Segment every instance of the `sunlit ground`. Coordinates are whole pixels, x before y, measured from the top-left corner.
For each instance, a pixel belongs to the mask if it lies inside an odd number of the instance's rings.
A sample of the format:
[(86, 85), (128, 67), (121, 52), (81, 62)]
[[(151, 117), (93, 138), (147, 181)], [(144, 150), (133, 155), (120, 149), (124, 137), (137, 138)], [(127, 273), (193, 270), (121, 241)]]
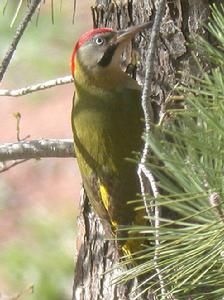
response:
[[(38, 161), (32, 160), (27, 162), (0, 174), (0, 293), (10, 296), (22, 293), (21, 299), (29, 299), (56, 300), (71, 299), (75, 252), (75, 227), (78, 210), (80, 179), (75, 159), (43, 159)], [(70, 74), (70, 59), (71, 53), (78, 36), (92, 26), (89, 8), (91, 1), (77, 1), (75, 25), (72, 25), (73, 1), (63, 1), (60, 10), (60, 1), (54, 1), (54, 25), (52, 25), (51, 17), (50, 0), (41, 8), (38, 26), (36, 26), (36, 16), (32, 21), (21, 41), (0, 88), (16, 88)], [(71, 84), (19, 98), (1, 98), (0, 121), (0, 143), (16, 141), (16, 121), (13, 113), (20, 112), (22, 116), (20, 128), (21, 139), (29, 134), (31, 139), (42, 138), (71, 138), (70, 117), (71, 105), (73, 94), (73, 85)], [(2, 12), (5, 1), (0, 1), (0, 58), (1, 60), (24, 13), (25, 6), (19, 13), (13, 28), (9, 27), (17, 1), (10, 1), (4, 16)], [(34, 286), (34, 293), (30, 294), (30, 286)]]

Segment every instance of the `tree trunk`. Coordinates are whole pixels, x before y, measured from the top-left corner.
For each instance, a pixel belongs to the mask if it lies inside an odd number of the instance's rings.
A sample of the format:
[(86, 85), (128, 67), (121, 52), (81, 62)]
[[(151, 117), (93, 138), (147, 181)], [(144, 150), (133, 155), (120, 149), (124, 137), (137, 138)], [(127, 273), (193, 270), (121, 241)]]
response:
[[(219, 3), (219, 0), (215, 1), (203, 0), (172, 0), (167, 2), (165, 13), (161, 26), (159, 39), (157, 45), (157, 50), (155, 62), (154, 77), (152, 87), (152, 101), (154, 112), (154, 121), (157, 123), (166, 105), (165, 100), (174, 87), (176, 83), (189, 81), (189, 74), (196, 74), (195, 62), (190, 55), (191, 49), (187, 48), (191, 37), (197, 34), (206, 34), (202, 26), (207, 22), (210, 13), (209, 6), (213, 2)], [(119, 269), (115, 267), (119, 260), (119, 255), (115, 241), (111, 241), (105, 240), (103, 227), (100, 221), (92, 210), (87, 198), (84, 193), (81, 198), (81, 212), (78, 224), (78, 254), (75, 275), (73, 293), (73, 300), (98, 300), (96, 299), (126, 300), (133, 299), (144, 287), (138, 288), (135, 292), (140, 280), (136, 279), (124, 284), (115, 284), (114, 280), (123, 270)], [(121, 1), (103, 0), (96, 0), (96, 6), (92, 8), (94, 27), (100, 27), (105, 26), (117, 29), (126, 28), (132, 25), (147, 22), (153, 18), (155, 14), (155, 10), (158, 0), (125, 0)], [(147, 49), (150, 38), (150, 31), (142, 37), (136, 39), (134, 46), (139, 51), (139, 64), (137, 72), (137, 78), (141, 83), (144, 75)], [(143, 294), (139, 299), (154, 299), (149, 295)]]

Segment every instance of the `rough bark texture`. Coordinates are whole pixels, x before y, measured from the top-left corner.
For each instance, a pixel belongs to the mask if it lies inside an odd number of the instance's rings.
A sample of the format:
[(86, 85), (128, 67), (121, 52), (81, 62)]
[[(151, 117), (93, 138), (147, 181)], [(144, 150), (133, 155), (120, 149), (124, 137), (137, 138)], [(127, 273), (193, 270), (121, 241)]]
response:
[[(167, 96), (171, 93), (175, 85), (179, 82), (187, 82), (189, 79), (189, 74), (196, 73), (195, 62), (190, 55), (191, 49), (187, 48), (191, 37), (197, 34), (205, 34), (202, 25), (208, 20), (209, 14), (209, 5), (213, 2), (219, 3), (219, 1), (199, 0), (171, 0), (167, 2), (166, 10), (160, 32), (160, 37), (158, 41), (158, 49), (156, 54), (154, 79), (152, 89), (152, 98), (155, 115), (155, 123), (159, 119), (161, 112), (165, 109)], [(86, 300), (109, 299), (113, 300), (117, 299), (124, 300), (133, 299), (135, 295), (134, 290), (137, 287), (138, 279), (125, 284), (113, 285), (113, 279), (123, 271), (116, 268), (110, 272), (106, 272), (115, 267), (119, 259), (116, 242), (104, 240), (104, 230), (99, 220), (92, 210), (87, 198), (82, 196), (81, 211), (78, 228), (79, 234), (78, 240), (79, 244), (79, 252), (75, 274), (73, 300)], [(154, 0), (132, 0), (127, 1), (97, 0), (96, 6), (92, 8), (94, 27), (110, 26), (116, 29), (125, 28), (134, 24), (139, 24), (153, 19), (155, 12), (155, 8), (158, 1)], [(139, 62), (137, 68), (137, 79), (141, 82), (144, 75), (146, 53), (150, 36), (150, 30), (148, 33), (138, 37), (134, 43), (134, 47), (137, 48)], [(150, 295), (143, 295), (137, 299), (150, 299)]]
[[(131, 299), (138, 294), (133, 289), (137, 287), (138, 279), (132, 281), (127, 284), (113, 284), (113, 282), (116, 278), (125, 269), (117, 268), (115, 264), (119, 262), (119, 253), (117, 249), (116, 241), (110, 241), (105, 239), (105, 235), (103, 227), (100, 221), (92, 210), (85, 193), (82, 191), (81, 198), (81, 213), (78, 222), (78, 227), (79, 233), (77, 239), (77, 248), (79, 248), (75, 273), (73, 296), (73, 300), (84, 300), (111, 299), (115, 300)], [(147, 299), (151, 299), (149, 295)], [(145, 299), (140, 297), (137, 299)], [(113, 271), (109, 271), (113, 268)]]

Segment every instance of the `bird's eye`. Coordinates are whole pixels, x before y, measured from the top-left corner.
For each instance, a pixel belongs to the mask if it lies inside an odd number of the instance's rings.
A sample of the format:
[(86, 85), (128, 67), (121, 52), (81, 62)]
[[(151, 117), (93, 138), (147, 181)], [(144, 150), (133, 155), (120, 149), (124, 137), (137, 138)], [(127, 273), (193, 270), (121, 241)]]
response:
[(100, 37), (98, 37), (95, 39), (95, 43), (100, 46), (101, 45), (104, 43), (104, 39)]

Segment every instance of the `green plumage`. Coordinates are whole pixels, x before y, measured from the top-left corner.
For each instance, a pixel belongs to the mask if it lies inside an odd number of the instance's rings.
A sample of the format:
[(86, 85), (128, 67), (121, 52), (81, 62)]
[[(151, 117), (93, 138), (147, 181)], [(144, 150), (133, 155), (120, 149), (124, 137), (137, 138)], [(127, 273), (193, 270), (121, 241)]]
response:
[[(140, 91), (123, 87), (122, 89), (114, 90), (101, 90), (99, 94), (92, 93), (90, 89), (81, 87), (77, 82), (76, 87), (76, 96), (74, 100), (72, 115), (72, 122), (75, 146), (75, 151), (86, 191), (90, 201), (100, 217), (107, 220), (112, 220), (120, 225), (132, 224), (135, 218), (133, 209), (133, 205), (127, 204), (127, 201), (136, 199), (136, 194), (140, 192), (137, 174), (137, 165), (126, 158), (134, 158), (134, 152), (140, 152), (142, 147), (142, 141), (141, 137), (143, 132), (142, 111), (140, 99)], [(100, 183), (104, 185), (110, 197), (108, 212), (105, 208), (100, 198), (99, 187)]]
[[(97, 64), (97, 56), (101, 57), (101, 53), (95, 50), (95, 45), (88, 41), (76, 54), (74, 63), (75, 67), (75, 72), (74, 77), (76, 90), (73, 103), (72, 116), (72, 126), (74, 138), (75, 152), (86, 192), (92, 206), (95, 211), (102, 220), (107, 234), (109, 229), (110, 233), (119, 227), (135, 224), (139, 224), (139, 216), (134, 209), (136, 205), (127, 203), (128, 201), (135, 200), (140, 192), (140, 186), (137, 174), (137, 163), (131, 162), (130, 159), (136, 158), (136, 152), (141, 152), (143, 147), (142, 135), (144, 126), (141, 102), (141, 91), (139, 86), (136, 81), (131, 78), (120, 69), (118, 57), (120, 52), (116, 52), (114, 58), (111, 58), (109, 66), (102, 67)], [(133, 251), (133, 247), (127, 246), (129, 253)], [(89, 65), (83, 58), (88, 57)], [(106, 45), (102, 52), (106, 51)]]

